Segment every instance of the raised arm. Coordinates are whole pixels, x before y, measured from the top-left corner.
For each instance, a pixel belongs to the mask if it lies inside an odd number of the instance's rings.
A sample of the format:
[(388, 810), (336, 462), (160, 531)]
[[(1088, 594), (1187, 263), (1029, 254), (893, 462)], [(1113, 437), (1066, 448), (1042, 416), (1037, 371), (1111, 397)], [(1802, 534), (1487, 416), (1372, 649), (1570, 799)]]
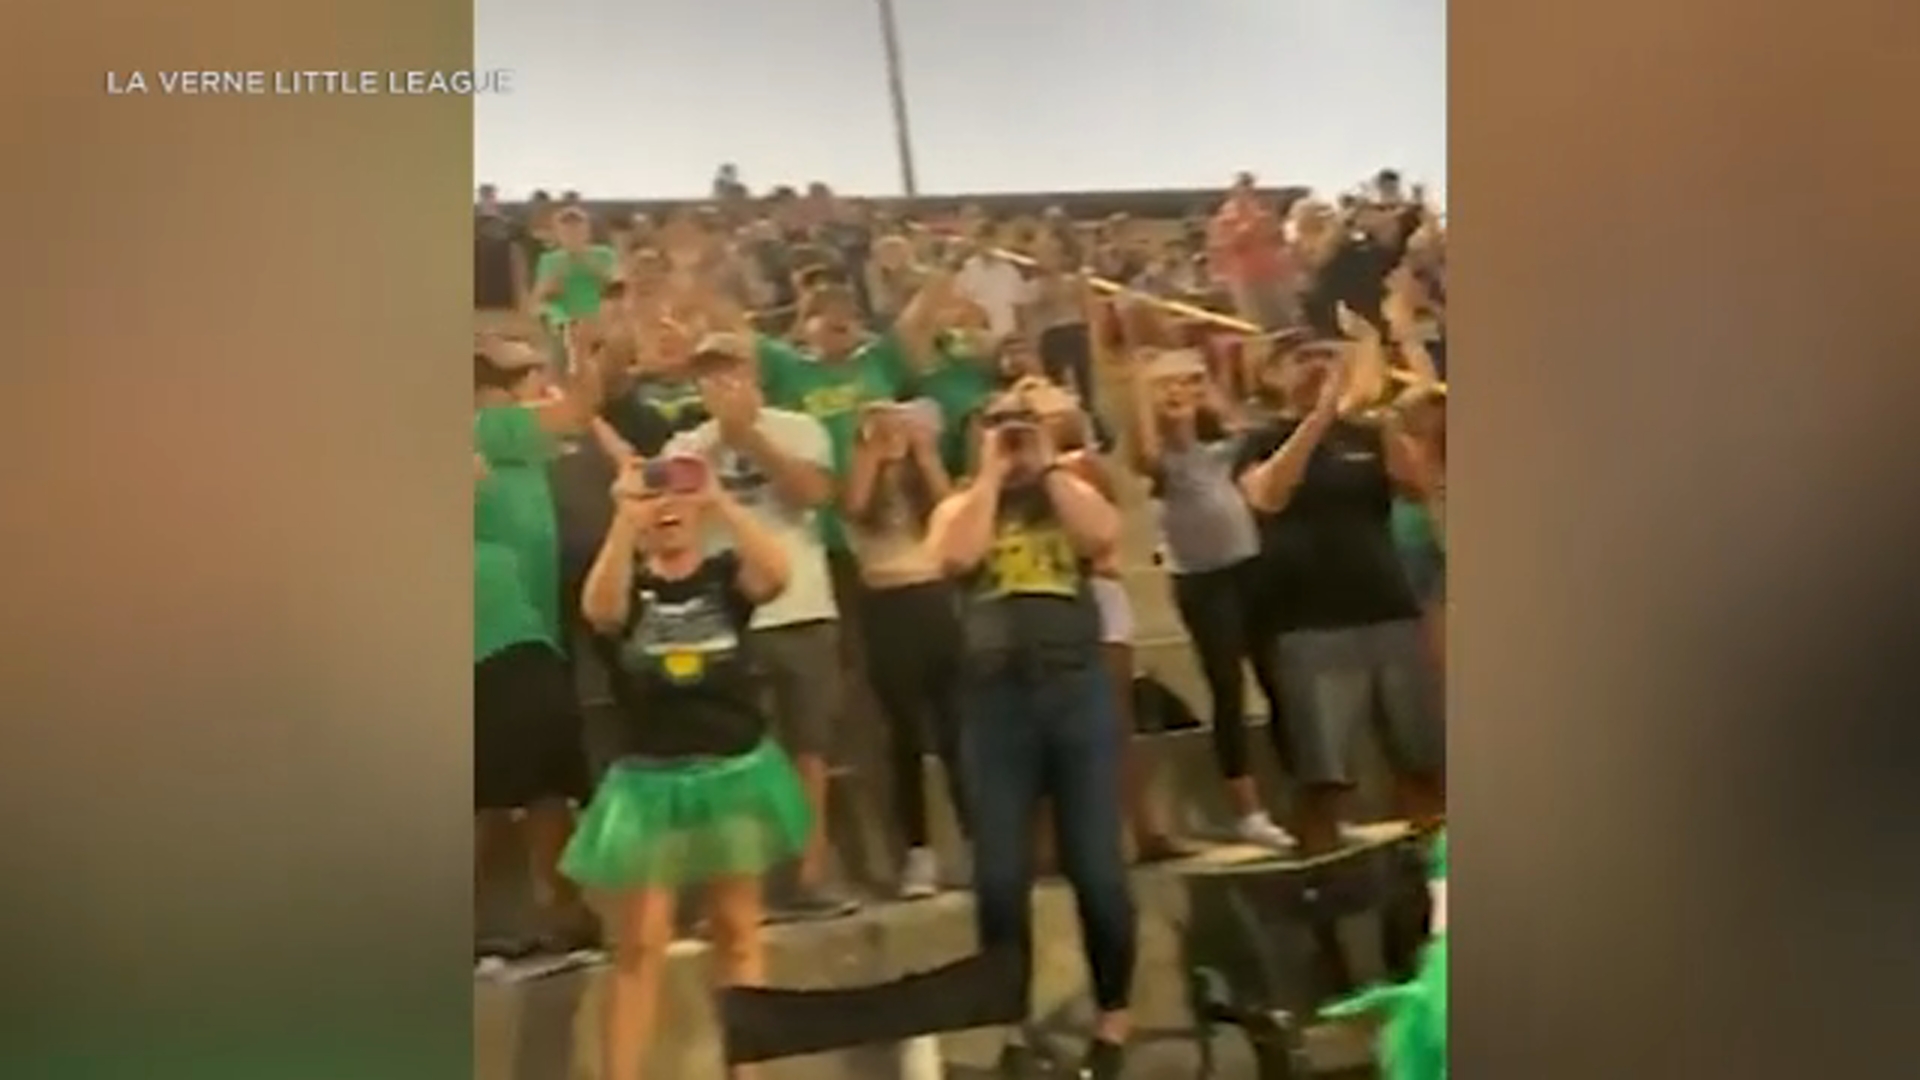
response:
[(949, 573), (958, 574), (972, 570), (984, 559), (994, 541), (994, 525), (1006, 472), (1006, 463), (990, 433), (982, 445), (981, 463), (970, 483), (937, 505), (929, 521), (926, 545)]
[(565, 346), (568, 357), (568, 373), (557, 395), (535, 405), (543, 427), (555, 435), (573, 435), (587, 432), (593, 420), (597, 418), (605, 399), (605, 377), (602, 366), (605, 350), (604, 343), (591, 340), (584, 324), (572, 323), (565, 329)]
[(1250, 508), (1263, 513), (1274, 514), (1285, 508), (1303, 478), (1312, 453), (1338, 415), (1346, 380), (1341, 370), (1329, 374), (1314, 408), (1273, 453), (1244, 472), (1237, 483)]
[(1373, 324), (1342, 304), (1336, 311), (1341, 327), (1350, 340), (1343, 366), (1345, 373), (1345, 392), (1339, 404), (1339, 414), (1346, 415), (1376, 405), (1388, 396), (1391, 384), (1386, 348)]
[(761, 425), (760, 390), (752, 383), (753, 373), (743, 365), (737, 373), (703, 380), (702, 394), (723, 443), (755, 464), (768, 478), (776, 497), (791, 510), (802, 511), (824, 504), (832, 495), (831, 441), (823, 425), (809, 417), (794, 429), (794, 436), (784, 443), (774, 440)]
[(736, 588), (755, 604), (763, 604), (781, 595), (790, 580), (791, 566), (785, 550), (778, 538), (749, 511), (717, 485), (717, 479), (710, 474), (707, 499), (717, 521), (730, 536), (739, 560)]
[(904, 307), (894, 323), (893, 329), (908, 362), (919, 371), (931, 370), (937, 359), (935, 340), (940, 328), (940, 317), (955, 293), (954, 275), (951, 269), (943, 267), (928, 276)]
[(590, 431), (601, 452), (612, 462), (623, 467), (640, 461), (640, 456), (635, 448), (607, 421), (596, 415), (590, 421)]
[(632, 475), (635, 465), (628, 465), (612, 487), (616, 513), (584, 582), (581, 598), (581, 615), (595, 631), (604, 634), (618, 633), (630, 624), (635, 613), (631, 610), (637, 537), (639, 530)]
[(841, 507), (848, 520), (863, 521), (867, 516), (877, 478), (883, 463), (880, 451), (872, 440), (863, 439), (856, 442), (852, 452), (850, 466), (843, 486)]
[(935, 424), (929, 421), (916, 420), (909, 423), (910, 460), (918, 470), (932, 499), (937, 503), (951, 494), (954, 489), (952, 480), (941, 457)]
[(1110, 554), (1118, 542), (1121, 524), (1119, 515), (1113, 503), (1092, 484), (1064, 464), (1047, 469), (1042, 482), (1056, 515), (1073, 548), (1084, 558), (1096, 560)]
[(1428, 386), (1440, 382), (1439, 375), (1424, 341), (1417, 332), (1413, 293), (1417, 286), (1410, 271), (1402, 267), (1389, 280), (1389, 294), (1383, 305), (1383, 314), (1393, 335), (1410, 381), (1416, 386)]
[(1126, 443), (1129, 464), (1136, 474), (1151, 480), (1159, 474), (1163, 444), (1153, 400), (1153, 386), (1147, 375), (1147, 366), (1137, 354), (1134, 360), (1131, 402), (1127, 411)]

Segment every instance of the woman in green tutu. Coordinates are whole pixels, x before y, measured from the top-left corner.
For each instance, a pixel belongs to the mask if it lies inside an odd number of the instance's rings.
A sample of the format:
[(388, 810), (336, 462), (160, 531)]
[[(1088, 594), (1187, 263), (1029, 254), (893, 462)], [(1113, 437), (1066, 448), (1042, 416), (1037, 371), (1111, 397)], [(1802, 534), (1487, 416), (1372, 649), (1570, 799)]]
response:
[[(718, 979), (724, 985), (756, 985), (764, 980), (761, 885), (764, 872), (799, 855), (809, 834), (810, 812), (792, 765), (768, 735), (744, 648), (752, 611), (784, 590), (790, 570), (780, 542), (724, 491), (699, 459), (667, 457), (628, 467), (612, 487), (617, 514), (583, 588), (582, 613), (598, 634), (622, 717), (620, 751), (583, 815), (562, 860), (562, 871), (583, 886), (603, 893), (614, 931), (614, 967), (604, 1022), (602, 1077), (619, 1080), (637, 1076), (650, 1042), (679, 891), (689, 885), (704, 886)], [(708, 555), (707, 529), (728, 534), (731, 548)]]

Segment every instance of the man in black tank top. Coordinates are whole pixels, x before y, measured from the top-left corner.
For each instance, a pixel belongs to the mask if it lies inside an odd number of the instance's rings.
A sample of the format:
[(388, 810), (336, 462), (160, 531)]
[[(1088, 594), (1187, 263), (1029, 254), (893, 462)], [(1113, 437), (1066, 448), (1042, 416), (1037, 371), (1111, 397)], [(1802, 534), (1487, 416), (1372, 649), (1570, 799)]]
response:
[(990, 402), (981, 415), (976, 474), (966, 488), (940, 503), (929, 522), (928, 544), (961, 583), (965, 662), (962, 692), (961, 756), (973, 844), (978, 928), (982, 949), (1013, 948), (1031, 956), (1030, 896), (1034, 877), (1033, 822), (1043, 797), (1052, 802), (1061, 862), (1083, 915), (1082, 934), (1099, 1013), (1084, 1075), (1101, 1080), (1117, 1076), (1128, 1027), (1128, 999), (1135, 958), (1134, 909), (1124, 856), (1117, 707), (1100, 661), (1100, 625), (1089, 587), (1090, 565), (1116, 544), (1121, 524), (1116, 509), (1090, 485), (1060, 467), (1046, 432), (1017, 394), (1007, 394)]

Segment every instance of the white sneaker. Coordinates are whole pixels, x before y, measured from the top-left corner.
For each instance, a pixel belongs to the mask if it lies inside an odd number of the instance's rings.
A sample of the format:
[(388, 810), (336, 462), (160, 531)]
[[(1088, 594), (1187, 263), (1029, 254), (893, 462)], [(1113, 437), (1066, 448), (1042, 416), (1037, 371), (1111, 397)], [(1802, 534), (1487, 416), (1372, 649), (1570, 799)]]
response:
[(1372, 842), (1377, 838), (1372, 832), (1353, 822), (1341, 822), (1337, 830), (1338, 836), (1342, 844), (1349, 846), (1364, 846)]
[(1291, 851), (1296, 845), (1296, 840), (1288, 831), (1272, 820), (1269, 813), (1261, 811), (1244, 816), (1236, 823), (1235, 833), (1240, 840), (1279, 851)]
[(939, 891), (938, 867), (935, 853), (930, 847), (914, 847), (907, 852), (901, 876), (900, 895), (903, 899), (923, 899), (935, 896)]

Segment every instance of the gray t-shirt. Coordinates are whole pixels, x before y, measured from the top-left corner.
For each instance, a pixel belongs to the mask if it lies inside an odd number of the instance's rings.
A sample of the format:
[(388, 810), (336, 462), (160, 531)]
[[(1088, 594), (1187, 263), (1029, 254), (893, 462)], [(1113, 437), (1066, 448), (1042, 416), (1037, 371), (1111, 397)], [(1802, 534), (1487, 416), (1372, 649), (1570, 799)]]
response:
[(1177, 448), (1166, 448), (1161, 455), (1154, 508), (1164, 543), (1170, 573), (1200, 573), (1228, 566), (1256, 556), (1259, 542), (1254, 520), (1233, 480), (1232, 469), (1237, 449), (1237, 439), (1224, 439)]

